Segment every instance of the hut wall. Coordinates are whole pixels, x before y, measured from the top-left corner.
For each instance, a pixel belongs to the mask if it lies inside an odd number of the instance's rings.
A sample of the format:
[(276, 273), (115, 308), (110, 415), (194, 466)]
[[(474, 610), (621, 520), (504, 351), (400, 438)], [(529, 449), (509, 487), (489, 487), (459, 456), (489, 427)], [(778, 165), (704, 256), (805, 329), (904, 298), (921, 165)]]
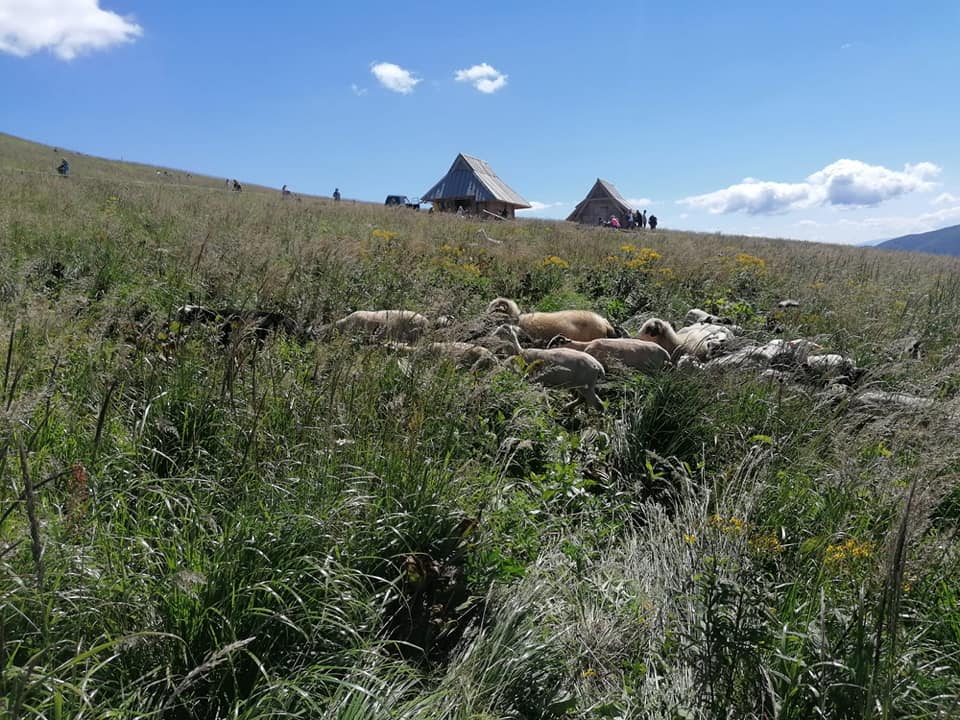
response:
[(600, 218), (605, 222), (610, 220), (611, 215), (616, 215), (618, 219), (622, 216), (623, 212), (618, 205), (611, 200), (605, 199), (590, 199), (580, 215), (579, 223), (586, 225), (597, 225)]

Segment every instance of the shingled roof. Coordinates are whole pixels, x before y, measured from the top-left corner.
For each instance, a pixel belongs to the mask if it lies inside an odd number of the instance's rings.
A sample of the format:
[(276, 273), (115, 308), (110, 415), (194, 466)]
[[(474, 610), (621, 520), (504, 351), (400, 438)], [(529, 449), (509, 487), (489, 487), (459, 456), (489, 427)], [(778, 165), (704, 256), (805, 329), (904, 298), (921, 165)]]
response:
[(438, 200), (468, 198), (478, 202), (500, 201), (521, 208), (531, 208), (530, 204), (502, 181), (484, 160), (462, 154), (458, 155), (447, 174), (422, 196), (422, 201), (431, 202)]
[(566, 220), (577, 222), (582, 221), (584, 213), (593, 201), (603, 201), (614, 206), (622, 213), (632, 212), (632, 208), (622, 197), (612, 183), (599, 178), (583, 200), (578, 204)]

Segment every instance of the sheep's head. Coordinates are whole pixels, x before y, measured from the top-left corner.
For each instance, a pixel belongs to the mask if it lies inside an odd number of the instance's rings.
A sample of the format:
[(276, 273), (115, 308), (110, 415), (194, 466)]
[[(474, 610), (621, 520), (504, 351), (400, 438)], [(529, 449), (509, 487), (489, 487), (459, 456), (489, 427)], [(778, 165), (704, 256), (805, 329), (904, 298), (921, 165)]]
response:
[(643, 323), (638, 334), (641, 338), (645, 336), (648, 337), (655, 338), (665, 335), (665, 330), (666, 322), (657, 318), (652, 318)]
[(508, 298), (498, 297), (489, 303), (487, 310), (487, 314), (500, 313), (505, 314), (517, 320), (521, 314), (519, 307), (516, 302)]
[(492, 334), (495, 337), (505, 340), (518, 340), (516, 329), (513, 325), (507, 324), (502, 324), (495, 329)]

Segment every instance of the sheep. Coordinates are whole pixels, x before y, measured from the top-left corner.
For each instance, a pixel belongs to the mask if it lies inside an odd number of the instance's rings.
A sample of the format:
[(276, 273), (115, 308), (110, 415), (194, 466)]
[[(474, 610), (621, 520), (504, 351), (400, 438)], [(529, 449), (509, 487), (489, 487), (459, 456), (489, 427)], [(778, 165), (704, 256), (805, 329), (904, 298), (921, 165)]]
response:
[(622, 333), (607, 320), (597, 313), (584, 310), (568, 310), (552, 312), (543, 312), (521, 313), (515, 301), (499, 296), (488, 305), (487, 314), (500, 313), (507, 315), (513, 323), (532, 338), (534, 342), (545, 344), (559, 334), (578, 341), (588, 341), (600, 338), (610, 338), (621, 337)]
[(488, 348), (472, 343), (452, 341), (442, 341), (440, 342), (433, 342), (423, 345), (411, 345), (399, 342), (390, 343), (390, 348), (403, 352), (427, 355), (448, 357), (453, 360), (458, 368), (468, 369), (472, 371), (483, 370), (498, 365), (498, 359)]
[(366, 311), (353, 311), (333, 324), (334, 329), (342, 333), (349, 333), (381, 339), (391, 339), (403, 342), (413, 342), (420, 338), (430, 325), (427, 318), (413, 311), (407, 310), (388, 310)]
[(511, 344), (513, 355), (519, 356), (535, 370), (532, 379), (548, 387), (564, 388), (572, 390), (578, 397), (564, 409), (571, 407), (581, 399), (597, 411), (603, 411), (603, 406), (596, 392), (596, 384), (606, 376), (603, 365), (594, 357), (584, 352), (566, 348), (542, 349), (521, 348), (516, 332), (512, 325), (500, 325), (493, 334), (506, 340)]
[(725, 318), (710, 314), (703, 310), (698, 308), (693, 308), (688, 311), (685, 317), (685, 325), (691, 325), (699, 323), (704, 323), (730, 325), (732, 322), (729, 318)]
[(637, 339), (654, 342), (660, 345), (675, 359), (684, 354), (691, 354), (698, 360), (705, 360), (717, 353), (720, 347), (733, 337), (732, 333), (723, 326), (699, 324), (684, 328), (679, 332), (675, 331), (668, 321), (652, 317), (641, 326)]
[(670, 354), (658, 343), (630, 338), (602, 338), (587, 342), (571, 340), (564, 336), (558, 336), (549, 342), (548, 349), (558, 345), (587, 353), (600, 361), (608, 372), (616, 365), (647, 373), (654, 372), (672, 366)]
[(175, 309), (174, 318), (180, 327), (194, 324), (217, 323), (220, 329), (220, 340), (222, 344), (227, 345), (235, 331), (243, 329), (249, 330), (258, 342), (263, 342), (269, 333), (282, 331), (292, 335), (297, 332), (297, 324), (293, 319), (278, 312), (256, 309), (223, 308), (218, 310), (199, 305), (187, 304)]

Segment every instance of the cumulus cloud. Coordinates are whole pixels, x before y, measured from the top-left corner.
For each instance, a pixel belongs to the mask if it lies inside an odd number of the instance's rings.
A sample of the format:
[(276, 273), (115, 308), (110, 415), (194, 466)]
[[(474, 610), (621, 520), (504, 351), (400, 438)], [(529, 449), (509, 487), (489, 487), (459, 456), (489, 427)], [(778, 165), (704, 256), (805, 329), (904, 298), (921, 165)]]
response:
[(501, 73), (487, 63), (482, 63), (466, 69), (456, 71), (455, 76), (455, 80), (459, 82), (470, 82), (479, 92), (487, 94), (491, 94), (504, 87), (507, 83), (507, 75)]
[(627, 204), (634, 208), (641, 208), (652, 205), (656, 204), (654, 200), (645, 197), (643, 198), (625, 198)]
[(131, 42), (142, 35), (143, 29), (130, 19), (100, 8), (98, 0), (0, 0), (0, 51), (20, 57), (25, 57), (43, 50), (49, 50), (60, 59), (71, 60), (83, 53), (106, 49), (118, 44)]
[(945, 192), (930, 201), (932, 205), (943, 205), (960, 204), (960, 197), (954, 195), (948, 192)]
[(393, 63), (382, 62), (371, 64), (371, 72), (380, 83), (384, 87), (394, 92), (402, 94), (408, 94), (412, 92), (417, 84), (421, 82), (421, 79), (417, 78), (409, 71)]
[(902, 172), (856, 160), (841, 159), (808, 176), (804, 182), (792, 183), (765, 181), (747, 178), (740, 183), (706, 194), (684, 198), (678, 202), (716, 214), (742, 212), (749, 214), (776, 214), (814, 206), (869, 207), (911, 192), (932, 190), (935, 186), (933, 180), (941, 170), (933, 163), (906, 164)]

